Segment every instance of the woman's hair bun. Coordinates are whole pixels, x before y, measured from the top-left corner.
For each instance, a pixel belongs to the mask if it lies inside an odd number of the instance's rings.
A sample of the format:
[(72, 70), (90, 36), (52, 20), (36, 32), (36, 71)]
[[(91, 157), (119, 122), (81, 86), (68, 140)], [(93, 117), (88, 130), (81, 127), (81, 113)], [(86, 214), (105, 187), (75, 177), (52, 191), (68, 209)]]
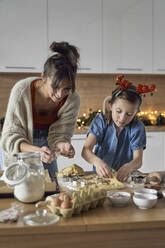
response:
[(78, 50), (78, 48), (77, 47), (72, 45), (67, 42), (61, 41), (63, 42), (55, 42), (55, 41), (50, 45), (50, 49), (52, 52), (56, 52), (64, 56), (66, 60), (73, 68), (73, 69), (76, 73), (77, 69), (77, 68), (79, 61), (80, 56)]
[(67, 42), (56, 42), (54, 41), (50, 46), (50, 50), (53, 52), (57, 52), (62, 54), (65, 55), (66, 55), (66, 54), (68, 51), (69, 47), (69, 43)]

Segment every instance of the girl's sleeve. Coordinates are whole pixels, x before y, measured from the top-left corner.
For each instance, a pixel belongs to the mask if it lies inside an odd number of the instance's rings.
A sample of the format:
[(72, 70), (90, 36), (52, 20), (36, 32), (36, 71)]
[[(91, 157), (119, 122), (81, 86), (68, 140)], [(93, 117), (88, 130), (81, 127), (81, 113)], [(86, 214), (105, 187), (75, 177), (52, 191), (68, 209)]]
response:
[(138, 150), (142, 148), (145, 149), (146, 147), (146, 133), (144, 124), (140, 121), (137, 121), (137, 123), (132, 125), (131, 132), (130, 142), (131, 148), (133, 151)]
[(102, 114), (99, 114), (99, 115), (95, 117), (95, 118), (92, 122), (90, 128), (89, 127), (87, 135), (88, 137), (89, 133), (93, 134), (96, 138), (96, 143), (101, 143), (102, 140), (104, 135), (104, 131), (106, 127), (106, 124), (104, 119), (103, 118)]

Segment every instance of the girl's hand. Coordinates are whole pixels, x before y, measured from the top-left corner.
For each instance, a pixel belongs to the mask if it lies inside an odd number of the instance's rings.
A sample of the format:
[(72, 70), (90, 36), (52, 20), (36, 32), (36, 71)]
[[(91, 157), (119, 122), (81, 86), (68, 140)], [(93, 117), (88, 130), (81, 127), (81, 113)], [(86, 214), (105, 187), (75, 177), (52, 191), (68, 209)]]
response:
[(112, 176), (111, 172), (107, 164), (103, 162), (103, 163), (100, 164), (96, 166), (96, 171), (97, 173), (100, 177), (111, 178)]
[(127, 180), (131, 171), (132, 167), (129, 163), (124, 164), (118, 171), (117, 174), (117, 178), (118, 180), (123, 182)]
[(55, 158), (54, 156), (54, 152), (49, 149), (48, 147), (44, 146), (42, 147), (41, 147), (40, 151), (41, 155), (41, 159), (44, 163), (48, 163), (48, 164), (52, 162)]
[(57, 149), (60, 153), (62, 155), (66, 157), (73, 158), (75, 154), (75, 151), (72, 145), (68, 142), (58, 142), (57, 144), (56, 142), (56, 146), (55, 150)]

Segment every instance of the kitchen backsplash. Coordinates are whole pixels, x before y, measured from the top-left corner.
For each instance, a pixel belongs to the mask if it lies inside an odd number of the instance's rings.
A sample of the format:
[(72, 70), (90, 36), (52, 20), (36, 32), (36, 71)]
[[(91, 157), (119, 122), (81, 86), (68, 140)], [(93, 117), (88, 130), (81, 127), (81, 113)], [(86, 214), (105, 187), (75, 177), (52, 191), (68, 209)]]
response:
[[(90, 108), (93, 110), (101, 109), (103, 101), (106, 96), (111, 95), (112, 90), (115, 89), (116, 75), (114, 74), (78, 74), (76, 82), (77, 90), (81, 97), (81, 106), (79, 114), (80, 116), (84, 113), (87, 113)], [(125, 75), (125, 78), (136, 84), (143, 83), (148, 85), (155, 84), (157, 88), (157, 92), (154, 93), (154, 96), (150, 96), (150, 94), (143, 98), (143, 103), (141, 107), (141, 111), (165, 111), (165, 75)], [(0, 82), (1, 86), (0, 91), (0, 118), (4, 117), (6, 110), (10, 91), (13, 86), (17, 81), (26, 77), (33, 76), (40, 76), (39, 74), (25, 73), (0, 73)]]

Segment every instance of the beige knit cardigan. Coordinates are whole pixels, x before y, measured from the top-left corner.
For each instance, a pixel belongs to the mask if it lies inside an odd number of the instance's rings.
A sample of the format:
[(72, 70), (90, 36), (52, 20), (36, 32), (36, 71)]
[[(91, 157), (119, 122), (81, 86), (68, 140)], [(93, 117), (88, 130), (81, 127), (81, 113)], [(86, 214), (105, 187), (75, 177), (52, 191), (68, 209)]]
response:
[[(12, 89), (10, 95), (8, 104), (7, 111), (1, 137), (1, 146), (3, 154), (4, 166), (7, 166), (11, 163), (15, 161), (14, 155), (20, 151), (19, 146), (21, 142), (26, 142), (33, 145), (33, 118), (32, 111), (31, 90), (30, 86), (33, 81), (40, 78), (35, 77), (31, 77), (18, 81)], [(54, 148), (56, 141), (66, 141), (70, 142), (72, 136), (74, 131), (76, 120), (78, 113), (80, 105), (80, 98), (77, 92), (75, 92), (69, 95), (65, 103), (61, 108), (58, 113), (58, 120), (51, 125), (49, 129), (48, 138), (47, 137), (50, 148)]]

